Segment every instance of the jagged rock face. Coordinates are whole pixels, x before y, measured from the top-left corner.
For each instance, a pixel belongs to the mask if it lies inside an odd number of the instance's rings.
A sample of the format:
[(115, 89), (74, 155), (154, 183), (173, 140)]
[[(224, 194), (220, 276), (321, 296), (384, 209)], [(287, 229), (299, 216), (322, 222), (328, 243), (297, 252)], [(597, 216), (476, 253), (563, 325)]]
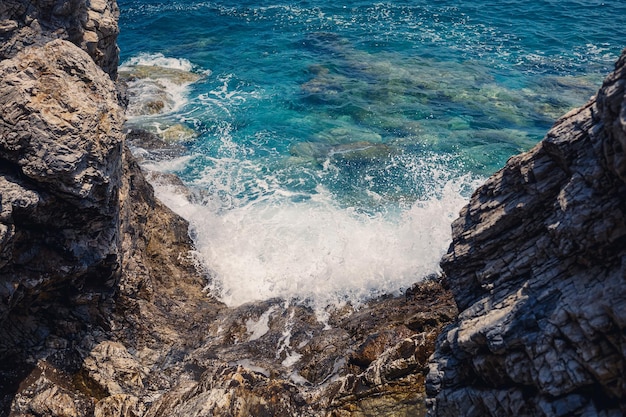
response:
[(457, 323), (447, 328), (439, 338), (437, 350), (431, 361), (427, 384), (431, 416), (485, 416), (622, 415), (626, 413), (626, 135), (626, 57), (624, 53), (596, 96), (585, 106), (569, 113), (559, 120), (541, 143), (527, 153), (511, 158), (505, 167), (478, 189), (453, 225), (453, 243), (441, 263), (461, 312)]
[(57, 40), (40, 47), (32, 47), (0, 63), (0, 177), (1, 202), (0, 233), (0, 321), (4, 321), (11, 309), (29, 297), (36, 298), (43, 288), (59, 288), (71, 281), (76, 290), (85, 285), (103, 285), (118, 268), (119, 222), (118, 191), (121, 185), (121, 162), (123, 113), (118, 105), (113, 83), (93, 62), (87, 54), (69, 42)]
[(53, 39), (65, 39), (75, 44), (88, 53), (97, 65), (110, 75), (112, 79), (117, 79), (118, 51), (116, 42), (118, 31), (117, 19), (119, 15), (119, 9), (115, 0), (1, 0), (0, 5), (0, 60), (10, 58), (29, 45), (42, 45)]
[[(172, 317), (157, 314), (139, 301), (142, 311), (134, 320), (143, 319), (143, 325), (130, 327), (143, 334), (135, 338), (134, 360), (123, 347), (104, 342), (84, 362), (91, 379), (98, 381), (113, 395), (125, 394), (146, 403), (147, 416), (213, 416), (238, 417), (264, 415), (273, 416), (424, 416), (424, 381), (428, 358), (433, 351), (435, 338), (442, 326), (456, 316), (456, 309), (448, 292), (436, 281), (427, 280), (413, 288), (408, 296), (390, 297), (372, 301), (356, 312), (349, 307), (333, 312), (326, 324), (319, 322), (313, 310), (301, 305), (286, 306), (284, 300), (276, 299), (229, 308), (209, 304), (205, 297), (204, 306), (191, 291), (185, 291), (187, 302), (197, 304), (187, 311), (188, 325), (181, 320), (174, 328)], [(170, 339), (154, 345), (150, 341), (158, 332), (170, 334)], [(167, 293), (160, 285), (155, 285), (154, 302)], [(175, 316), (179, 301), (172, 298), (171, 310)], [(151, 335), (141, 331), (144, 326), (153, 328)], [(186, 346), (181, 337), (188, 337)]]

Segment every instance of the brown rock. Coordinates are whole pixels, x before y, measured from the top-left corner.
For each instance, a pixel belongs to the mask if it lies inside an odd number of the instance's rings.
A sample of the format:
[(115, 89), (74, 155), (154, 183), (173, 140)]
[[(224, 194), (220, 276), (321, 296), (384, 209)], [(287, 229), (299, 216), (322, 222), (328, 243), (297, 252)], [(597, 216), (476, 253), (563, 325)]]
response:
[(118, 394), (107, 397), (96, 403), (94, 411), (94, 417), (142, 417), (145, 413), (145, 405), (140, 402), (138, 398), (130, 395), (122, 394)]
[(38, 416), (42, 415), (54, 417), (85, 417), (93, 415), (94, 405), (90, 398), (75, 390), (68, 374), (44, 361), (40, 361), (34, 369), (22, 383), (20, 390), (14, 399), (11, 409), (11, 415)]

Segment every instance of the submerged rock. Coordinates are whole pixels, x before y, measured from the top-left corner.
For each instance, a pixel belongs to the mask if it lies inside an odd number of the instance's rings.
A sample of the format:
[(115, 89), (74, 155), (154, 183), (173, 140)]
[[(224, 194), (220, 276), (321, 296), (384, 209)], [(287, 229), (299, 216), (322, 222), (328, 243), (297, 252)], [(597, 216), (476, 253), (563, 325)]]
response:
[(445, 329), (438, 341), (437, 350), (431, 361), (427, 387), (431, 416), (455, 416), (620, 415), (626, 413), (626, 353), (626, 288), (624, 284), (626, 257), (626, 124), (625, 115), (626, 56), (624, 52), (596, 96), (584, 106), (569, 113), (557, 121), (544, 140), (529, 152), (513, 158), (476, 191), (453, 225), (453, 243), (441, 263), (461, 312), (457, 322)]

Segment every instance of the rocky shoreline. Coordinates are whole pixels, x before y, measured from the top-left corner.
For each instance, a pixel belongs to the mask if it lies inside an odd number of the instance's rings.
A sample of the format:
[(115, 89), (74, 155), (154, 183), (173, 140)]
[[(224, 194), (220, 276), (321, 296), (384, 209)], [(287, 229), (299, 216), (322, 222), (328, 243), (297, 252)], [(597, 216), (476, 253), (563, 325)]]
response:
[(311, 309), (276, 299), (229, 308), (203, 290), (207, 277), (195, 261), (187, 222), (160, 203), (128, 146), (131, 141), (159, 142), (144, 132), (124, 132), (125, 95), (117, 79), (117, 6), (114, 0), (68, 0), (46, 1), (4, 0), (0, 10), (0, 415), (31, 416), (406, 416), (433, 415), (618, 415), (626, 413), (625, 359), (626, 293), (624, 282), (626, 245), (626, 177), (625, 54), (592, 102), (562, 118), (535, 149), (514, 158), (476, 192), (453, 226), (453, 244), (441, 263), (447, 277), (427, 277), (400, 297), (382, 297), (356, 309), (350, 306), (332, 311), (324, 324)]
[(478, 189), (453, 225), (453, 242), (441, 263), (460, 311), (459, 319), (440, 336), (427, 381), (433, 416), (535, 415), (625, 415), (626, 409), (626, 212), (626, 50), (596, 95), (586, 104), (559, 119), (540, 144), (528, 152), (511, 158), (503, 168)]

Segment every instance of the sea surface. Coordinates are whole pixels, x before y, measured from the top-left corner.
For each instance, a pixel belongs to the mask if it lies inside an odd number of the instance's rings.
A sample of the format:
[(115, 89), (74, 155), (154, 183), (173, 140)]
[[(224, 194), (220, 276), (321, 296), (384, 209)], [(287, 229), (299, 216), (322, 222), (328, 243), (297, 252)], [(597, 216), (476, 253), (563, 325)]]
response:
[(349, 302), (355, 304), (384, 293), (398, 293), (428, 274), (437, 273), (439, 260), (450, 242), (450, 225), (479, 182), (499, 169), (510, 156), (534, 147), (560, 115), (584, 103), (594, 94), (626, 43), (626, 4), (623, 0), (457, 1), (408, 0), (391, 2), (310, 0), (193, 1), (118, 0), (121, 11), (120, 25), (121, 73), (129, 82), (130, 104), (127, 129), (149, 129), (165, 139), (167, 151), (133, 148), (148, 169), (177, 174), (192, 192), (186, 192), (166, 181), (153, 180), (159, 197), (191, 223), (198, 259), (209, 271), (208, 287), (229, 305), (277, 297), (321, 307)]

